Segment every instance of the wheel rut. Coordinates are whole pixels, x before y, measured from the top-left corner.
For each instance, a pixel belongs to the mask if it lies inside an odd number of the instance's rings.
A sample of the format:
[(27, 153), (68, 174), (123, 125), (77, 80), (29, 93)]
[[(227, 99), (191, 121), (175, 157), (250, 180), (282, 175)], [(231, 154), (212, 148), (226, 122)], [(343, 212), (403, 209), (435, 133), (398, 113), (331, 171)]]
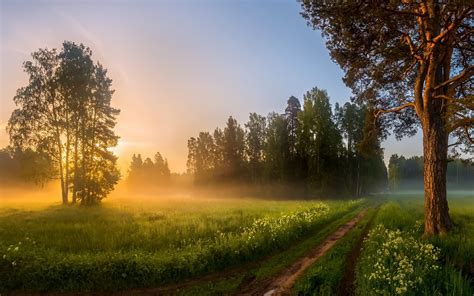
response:
[(361, 220), (365, 215), (368, 209), (367, 208), (359, 212), (358, 215), (343, 225), (328, 237), (320, 244), (308, 252), (305, 256), (300, 258), (278, 275), (264, 282), (252, 283), (236, 295), (258, 295), (271, 296), (290, 295), (291, 289), (296, 282), (303, 273), (319, 259), (323, 256)]

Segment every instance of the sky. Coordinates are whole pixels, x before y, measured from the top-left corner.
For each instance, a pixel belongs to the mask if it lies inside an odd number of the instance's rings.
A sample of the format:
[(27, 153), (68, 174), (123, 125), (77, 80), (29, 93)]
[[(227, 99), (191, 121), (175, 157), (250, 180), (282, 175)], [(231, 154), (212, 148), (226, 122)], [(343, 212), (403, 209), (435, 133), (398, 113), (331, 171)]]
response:
[[(157, 150), (168, 159), (172, 172), (186, 171), (187, 139), (203, 131), (212, 131), (216, 126), (223, 127), (230, 114), (243, 125), (252, 111), (265, 115), (271, 111), (283, 112), (288, 98), (293, 95), (302, 100), (304, 93), (316, 86), (327, 90), (332, 104), (349, 102), (351, 92), (342, 81), (343, 72), (330, 58), (320, 33), (311, 29), (300, 15), (299, 3), (292, 0), (107, 0), (0, 0), (0, 148), (8, 145), (9, 139), (5, 127), (15, 106), (12, 100), (17, 89), (26, 85), (28, 78), (22, 69), (22, 63), (30, 58), (30, 54), (39, 48), (60, 48), (64, 40), (82, 43), (93, 50), (93, 58), (107, 68), (115, 90), (112, 105), (122, 110), (115, 130), (120, 137), (119, 145), (113, 150), (118, 154), (120, 167), (125, 174), (133, 152), (152, 157)], [(422, 147), (420, 134), (397, 142), (392, 136), (382, 144), (386, 160), (394, 153), (410, 156), (421, 155)]]

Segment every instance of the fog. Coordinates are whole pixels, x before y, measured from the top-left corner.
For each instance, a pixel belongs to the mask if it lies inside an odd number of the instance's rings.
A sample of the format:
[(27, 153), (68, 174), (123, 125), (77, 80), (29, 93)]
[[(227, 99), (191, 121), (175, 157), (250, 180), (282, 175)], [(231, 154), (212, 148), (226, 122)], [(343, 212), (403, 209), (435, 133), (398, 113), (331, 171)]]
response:
[[(349, 195), (309, 194), (307, 189), (300, 184), (236, 185), (222, 185), (194, 186), (191, 179), (179, 178), (165, 184), (152, 184), (144, 182), (137, 184), (132, 184), (121, 180), (112, 193), (101, 202), (105, 205), (141, 204), (154, 203), (162, 203), (194, 199), (201, 199), (205, 200), (214, 199), (256, 198), (276, 200), (314, 199), (355, 198)], [(61, 198), (59, 182), (50, 182), (42, 186), (27, 183), (16, 184), (12, 183), (0, 185), (0, 208), (4, 211), (8, 209), (23, 209), (33, 210), (61, 204)], [(418, 196), (422, 198), (424, 194), (422, 184), (413, 187), (387, 191), (378, 193), (385, 195), (392, 195)], [(474, 189), (458, 188), (448, 185), (448, 198), (467, 197), (474, 197)]]

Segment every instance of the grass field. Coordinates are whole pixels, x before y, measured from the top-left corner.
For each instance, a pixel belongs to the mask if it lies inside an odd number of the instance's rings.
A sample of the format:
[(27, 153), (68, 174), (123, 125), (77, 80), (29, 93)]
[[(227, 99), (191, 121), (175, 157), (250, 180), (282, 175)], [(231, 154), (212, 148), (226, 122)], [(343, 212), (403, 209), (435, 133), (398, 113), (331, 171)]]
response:
[(474, 263), (474, 200), (472, 196), (456, 195), (451, 195), (450, 201), (450, 211), (454, 225), (453, 231), (443, 238), (429, 238), (423, 239), (423, 199), (418, 195), (395, 195), (389, 197), (388, 201), (382, 205), (375, 219), (374, 226), (365, 243), (362, 255), (358, 260), (357, 281), (358, 294), (363, 295), (368, 293), (418, 295), (473, 295)]
[[(343, 224), (353, 218), (362, 208), (371, 207), (361, 222), (354, 228), (299, 278), (292, 290), (297, 295), (336, 295), (347, 279), (350, 257), (358, 254), (353, 264), (355, 282), (350, 286), (360, 295), (472, 295), (474, 267), (474, 197), (466, 195), (451, 196), (450, 208), (455, 228), (446, 237), (439, 239), (423, 239), (421, 226), (423, 201), (419, 194), (401, 194), (351, 201), (277, 201), (250, 199), (229, 199), (178, 197), (162, 199), (112, 200), (104, 202), (100, 207), (86, 208), (39, 205), (29, 208), (12, 203), (4, 203), (0, 209), (0, 292), (17, 291), (110, 291), (145, 288), (176, 287), (184, 281), (189, 283), (179, 287), (180, 294), (195, 295), (235, 294), (248, 283), (259, 283), (273, 277), (320, 243)], [(353, 251), (361, 247), (360, 253)]]
[(2, 255), (0, 262), (0, 290), (105, 290), (160, 286), (255, 260), (276, 251), (286, 249), (295, 241), (303, 238), (361, 205), (362, 201), (321, 202), (317, 201), (265, 201), (249, 199), (202, 199), (182, 198), (156, 201), (149, 200), (142, 203), (106, 203), (101, 207), (84, 209), (74, 207), (66, 208), (55, 206), (34, 211), (3, 209), (0, 218), (0, 251)]

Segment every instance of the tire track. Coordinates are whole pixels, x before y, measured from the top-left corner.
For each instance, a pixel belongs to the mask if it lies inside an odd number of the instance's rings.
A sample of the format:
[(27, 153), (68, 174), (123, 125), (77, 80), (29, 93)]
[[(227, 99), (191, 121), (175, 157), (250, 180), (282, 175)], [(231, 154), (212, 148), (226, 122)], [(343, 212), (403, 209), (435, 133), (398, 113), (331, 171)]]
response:
[(299, 259), (286, 269), (279, 275), (265, 282), (255, 283), (255, 285), (250, 284), (247, 288), (237, 294), (239, 295), (260, 295), (269, 296), (290, 295), (291, 289), (297, 280), (303, 273), (329, 250), (343, 237), (364, 217), (368, 209), (367, 208), (363, 210), (355, 217), (343, 225), (320, 244), (308, 252), (306, 256)]

